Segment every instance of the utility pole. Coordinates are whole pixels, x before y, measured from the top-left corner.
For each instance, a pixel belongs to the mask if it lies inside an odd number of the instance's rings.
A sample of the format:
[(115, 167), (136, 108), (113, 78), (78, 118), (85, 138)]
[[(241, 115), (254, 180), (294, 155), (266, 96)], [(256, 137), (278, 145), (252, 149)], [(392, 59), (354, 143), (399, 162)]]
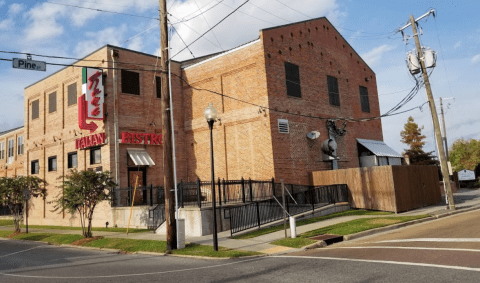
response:
[(441, 113), (443, 128), (443, 142), (444, 142), (446, 157), (448, 161), (449, 159), (449, 155), (448, 148), (447, 137), (445, 124), (444, 111), (442, 98), (440, 96), (440, 103)]
[(424, 57), (420, 42), (415, 19), (411, 14), (410, 20), (416, 45), (419, 61), (421, 65), (422, 72), (430, 108), (434, 126), (435, 135), (441, 167), (443, 177), (444, 187), (445, 188), (448, 201), (448, 205), (450, 210), (455, 210), (455, 206), (452, 192), (450, 184), (447, 161), (445, 155), (440, 128), (437, 111), (435, 105), (427, 71), (425, 65), (423, 58)]
[(165, 205), (166, 215), (166, 230), (167, 252), (176, 249), (177, 240), (176, 239), (176, 229), (175, 214), (174, 197), (172, 193), (174, 187), (173, 176), (172, 142), (171, 134), (170, 107), (170, 96), (168, 76), (168, 63), (169, 59), (168, 40), (167, 12), (166, 5), (166, 0), (159, 0), (160, 33), (161, 37), (160, 42), (161, 56), (160, 60), (161, 64), (161, 103), (162, 125), (162, 133), (163, 149), (164, 159), (163, 157)]

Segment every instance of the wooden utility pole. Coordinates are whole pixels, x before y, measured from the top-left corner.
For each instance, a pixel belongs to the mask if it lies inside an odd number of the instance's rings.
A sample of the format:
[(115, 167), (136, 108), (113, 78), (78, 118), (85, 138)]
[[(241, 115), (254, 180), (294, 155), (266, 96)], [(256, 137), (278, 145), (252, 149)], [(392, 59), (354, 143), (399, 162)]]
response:
[(167, 75), (169, 55), (168, 44), (168, 36), (167, 17), (166, 0), (159, 0), (160, 35), (161, 35), (160, 43), (161, 55), (161, 71), (161, 103), (162, 125), (162, 133), (163, 149), (164, 159), (163, 157), (165, 205), (166, 215), (166, 230), (167, 252), (176, 248), (177, 241), (176, 238), (176, 230), (174, 198), (172, 192), (174, 187), (173, 174), (172, 143), (171, 135), (170, 106), (170, 97), (168, 77)]
[(449, 158), (448, 145), (447, 141), (447, 137), (445, 124), (444, 111), (442, 98), (440, 96), (440, 105), (442, 121), (443, 129), (443, 142), (444, 142), (446, 157), (448, 161)]
[(430, 108), (433, 122), (438, 153), (441, 165), (441, 169), (443, 177), (444, 187), (447, 195), (448, 205), (450, 210), (455, 210), (455, 206), (449, 178), (447, 161), (445, 155), (440, 128), (440, 126), (431, 88), (428, 75), (426, 69), (425, 63), (423, 59), (424, 55), (421, 47), (415, 20), (412, 14), (410, 20), (416, 45), (419, 61), (421, 65), (423, 76), (424, 81)]

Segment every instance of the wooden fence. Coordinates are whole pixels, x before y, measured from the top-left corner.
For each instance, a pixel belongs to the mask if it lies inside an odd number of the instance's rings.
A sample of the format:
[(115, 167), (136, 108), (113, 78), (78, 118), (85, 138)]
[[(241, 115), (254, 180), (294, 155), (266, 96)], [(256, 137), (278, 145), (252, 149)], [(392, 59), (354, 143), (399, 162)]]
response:
[(441, 199), (439, 184), (438, 172), (436, 166), (376, 166), (378, 167), (343, 169), (337, 170), (310, 172), (311, 184), (315, 186), (321, 186), (337, 184), (347, 184), (350, 194), (350, 203), (352, 207), (365, 209), (400, 212), (439, 203)]

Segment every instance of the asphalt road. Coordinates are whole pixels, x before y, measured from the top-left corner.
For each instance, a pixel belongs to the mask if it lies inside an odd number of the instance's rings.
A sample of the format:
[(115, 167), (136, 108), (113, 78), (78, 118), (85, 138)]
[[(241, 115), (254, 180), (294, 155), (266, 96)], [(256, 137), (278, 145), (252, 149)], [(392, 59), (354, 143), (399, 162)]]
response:
[(413, 226), (385, 234), (339, 244), (326, 248), (278, 256), (231, 260), (210, 260), (164, 256), (125, 254), (53, 246), (32, 242), (5, 240), (0, 241), (0, 282), (169, 282), (360, 282), (479, 282), (480, 268), (480, 210)]

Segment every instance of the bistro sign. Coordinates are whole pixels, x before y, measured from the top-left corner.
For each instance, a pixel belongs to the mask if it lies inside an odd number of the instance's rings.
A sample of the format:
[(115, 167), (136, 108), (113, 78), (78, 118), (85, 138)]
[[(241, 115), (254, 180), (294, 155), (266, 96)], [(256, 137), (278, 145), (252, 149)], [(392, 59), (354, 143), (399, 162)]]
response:
[(76, 149), (84, 149), (96, 146), (103, 145), (106, 143), (106, 138), (105, 133), (98, 133), (100, 134), (96, 134), (80, 138), (75, 140)]
[(153, 133), (136, 133), (122, 132), (121, 135), (121, 143), (128, 144), (142, 144), (157, 145), (161, 145), (162, 143), (162, 135), (158, 135)]

